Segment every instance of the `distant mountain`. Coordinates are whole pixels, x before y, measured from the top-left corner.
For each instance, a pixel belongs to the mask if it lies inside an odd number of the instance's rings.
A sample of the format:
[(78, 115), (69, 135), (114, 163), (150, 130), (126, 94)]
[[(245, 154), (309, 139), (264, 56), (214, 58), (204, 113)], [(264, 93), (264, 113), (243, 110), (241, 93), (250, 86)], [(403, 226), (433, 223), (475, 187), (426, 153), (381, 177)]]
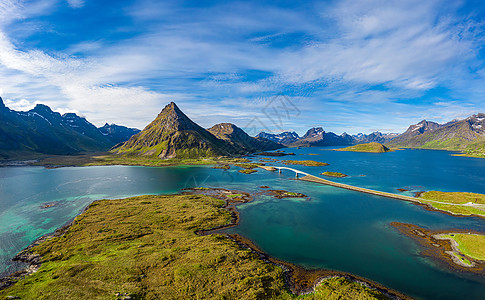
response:
[(275, 150), (284, 147), (283, 145), (279, 144), (267, 139), (259, 137), (251, 137), (245, 132), (241, 129), (235, 125), (230, 123), (222, 123), (214, 125), (214, 126), (207, 130), (218, 138), (228, 142), (237, 149), (241, 149), (243, 152), (250, 153), (261, 151)]
[(8, 109), (0, 97), (0, 158), (7, 159), (13, 159), (21, 157), (32, 156), (40, 154), (74, 154), (82, 152), (103, 151), (107, 150), (113, 145), (110, 141), (104, 137), (98, 129), (84, 118), (80, 117), (75, 114), (70, 113), (62, 115), (60, 113), (54, 112), (47, 106), (39, 104), (32, 110), (25, 112), (19, 112)]
[(295, 142), (300, 138), (298, 134), (297, 133), (293, 131), (294, 132), (283, 132), (279, 134), (274, 134), (263, 132), (259, 133), (256, 137), (257, 138), (263, 138), (271, 141), (277, 143), (287, 146), (294, 142)]
[(198, 125), (191, 120), (177, 107), (175, 103), (171, 102), (160, 113), (156, 118), (139, 133), (131, 137), (129, 140), (113, 150), (113, 153), (129, 155), (139, 155), (151, 157), (158, 157), (163, 159), (176, 158), (187, 158), (210, 157), (235, 154), (239, 152), (234, 146), (227, 142), (216, 137), (208, 131)]
[(325, 132), (320, 126), (316, 128), (312, 128), (307, 131), (306, 134), (296, 141), (290, 144), (289, 146), (293, 147), (297, 146), (310, 147), (333, 146), (342, 145), (352, 145), (352, 140), (347, 134), (339, 136), (331, 132)]
[(368, 135), (366, 135), (361, 133), (352, 136), (353, 142), (351, 142), (355, 144), (370, 143), (374, 143), (374, 142), (383, 144), (388, 142), (395, 138), (396, 137), (400, 135), (396, 133), (388, 133), (374, 132)]
[(271, 134), (264, 132), (259, 133), (257, 136), (263, 138), (283, 144), (283, 145), (292, 147), (299, 146), (309, 147), (314, 146), (330, 146), (347, 145), (376, 142), (379, 143), (384, 143), (388, 142), (397, 136), (395, 133), (385, 134), (378, 132), (374, 132), (368, 135), (360, 133), (356, 135), (350, 135), (344, 132), (341, 136), (331, 132), (326, 132), (320, 127), (308, 129), (305, 135), (300, 138), (296, 132), (285, 132), (278, 134)]
[(463, 120), (455, 120), (441, 125), (437, 123), (424, 120), (415, 125), (411, 125), (405, 132), (388, 143), (388, 145), (400, 147), (425, 148), (434, 149), (459, 150), (474, 150), (483, 149), (485, 144), (485, 114), (478, 114), (469, 117)]
[[(26, 112), (11, 110), (5, 106), (2, 99), (0, 97), (0, 159), (18, 159), (38, 156), (39, 154), (44, 155), (70, 155), (85, 152), (107, 151), (116, 144), (114, 136), (106, 135), (99, 129), (84, 118), (72, 113), (61, 114), (53, 111), (46, 105), (39, 104), (33, 109)], [(125, 127), (119, 126), (120, 130)]]
[(99, 127), (98, 130), (107, 138), (111, 141), (113, 145), (116, 145), (120, 143), (124, 142), (128, 140), (134, 135), (140, 132), (140, 130), (135, 128), (129, 128), (127, 127), (114, 124), (110, 124), (106, 123), (103, 127)]
[(429, 121), (423, 120), (422, 121), (414, 125), (409, 126), (409, 128), (403, 133), (394, 139), (393, 144), (396, 144), (410, 140), (414, 137), (421, 135), (424, 133), (438, 129), (441, 125), (437, 123)]

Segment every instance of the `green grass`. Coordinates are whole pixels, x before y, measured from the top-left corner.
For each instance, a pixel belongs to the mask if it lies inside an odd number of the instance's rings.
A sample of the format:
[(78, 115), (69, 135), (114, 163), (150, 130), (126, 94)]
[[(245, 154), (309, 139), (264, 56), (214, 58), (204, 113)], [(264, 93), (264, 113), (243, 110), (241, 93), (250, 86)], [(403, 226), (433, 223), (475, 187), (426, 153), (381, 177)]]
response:
[(178, 158), (168, 159), (162, 159), (155, 157), (132, 155), (104, 154), (106, 155), (80, 156), (74, 156), (70, 157), (66, 156), (50, 157), (35, 164), (38, 165), (44, 165), (61, 166), (65, 165), (88, 166), (119, 165), (142, 166), (149, 166), (158, 167), (180, 165), (225, 165), (231, 163), (244, 163), (249, 161), (244, 158), (234, 158), (230, 157), (185, 159)]
[(229, 194), (231, 195), (227, 195), (227, 197), (232, 198), (243, 197), (243, 195), (241, 194)]
[(316, 289), (315, 293), (308, 296), (303, 299), (328, 300), (333, 300), (346, 299), (359, 300), (382, 299), (389, 299), (389, 298), (378, 292), (358, 283), (342, 277), (337, 277), (324, 280)]
[(261, 165), (265, 165), (261, 163), (235, 163), (234, 165), (241, 168), (246, 169), (252, 169), (256, 168)]
[(344, 148), (338, 149), (335, 150), (339, 151), (343, 151), (360, 152), (381, 153), (392, 151), (388, 148), (380, 143), (372, 142), (373, 143), (360, 144)]
[(238, 170), (238, 172), (245, 174), (251, 174), (257, 172), (257, 170), (251, 169), (244, 169), (242, 170)]
[(463, 263), (469, 266), (472, 266), (472, 262), (460, 254), (458, 254), (454, 252), (452, 252), (451, 255), (456, 258)]
[(143, 166), (161, 167), (165, 166), (184, 165), (215, 165), (220, 168), (229, 169), (229, 164), (246, 163), (252, 162), (246, 158), (232, 157), (227, 157), (189, 158), (185, 159), (181, 158), (165, 159), (161, 159), (157, 157), (134, 155), (122, 155), (110, 153), (99, 154), (93, 153), (91, 154), (69, 156), (60, 156), (38, 157), (39, 161), (32, 165), (45, 166), (93, 166), (116, 165)]
[(466, 153), (459, 154), (455, 154), (452, 156), (461, 156), (470, 157), (481, 158), (485, 158), (485, 151), (483, 150), (472, 150), (468, 151), (464, 152)]
[(304, 160), (300, 161), (296, 160), (288, 160), (284, 161), (280, 161), (284, 164), (287, 165), (294, 165), (313, 166), (325, 166), (330, 165), (327, 163), (319, 162), (311, 160)]
[(444, 237), (450, 238), (456, 241), (458, 245), (460, 252), (472, 258), (479, 260), (485, 260), (485, 235), (471, 234), (449, 234)]
[[(231, 217), (229, 212), (221, 208), (223, 201), (201, 195), (167, 195), (162, 196), (143, 196), (118, 200), (104, 200), (93, 202), (87, 211), (76, 218), (73, 224), (65, 235), (53, 238), (33, 248), (33, 252), (42, 255), (43, 264), (37, 272), (22, 279), (13, 286), (0, 292), (0, 299), (10, 296), (17, 296), (23, 299), (116, 299), (116, 293), (125, 293), (135, 299), (295, 299), (286, 289), (281, 268), (264, 262), (255, 254), (220, 235), (197, 236), (194, 231), (211, 228), (228, 223)], [(346, 279), (329, 279), (324, 281), (315, 294), (302, 297), (308, 299), (337, 299), (381, 299), (378, 293)]]
[(79, 216), (65, 236), (52, 239), (34, 248), (35, 252), (41, 254), (44, 262), (40, 270), (0, 294), (1, 296), (14, 295), (27, 299), (114, 299), (115, 293), (128, 293), (136, 298), (159, 299), (220, 298), (235, 299), (242, 295), (250, 298), (273, 297), (288, 295), (284, 288), (282, 270), (275, 266), (263, 263), (253, 254), (221, 236), (197, 236), (194, 231), (213, 227), (228, 223), (230, 216), (228, 212), (220, 208), (223, 202), (203, 195), (177, 195), (173, 196), (145, 196), (120, 200), (104, 200), (93, 203), (87, 212)]
[[(485, 211), (482, 210), (475, 207), (463, 205), (455, 205), (458, 204), (465, 204), (470, 202), (478, 204), (485, 204), (485, 195), (481, 194), (474, 193), (458, 192), (450, 192), (430, 191), (422, 194), (419, 200), (432, 206), (435, 208), (457, 214), (468, 215), (480, 215), (485, 216)], [(427, 200), (437, 201), (438, 202), (425, 201)]]
[(323, 175), (333, 177), (347, 177), (348, 175), (338, 172), (324, 172), (319, 175)]

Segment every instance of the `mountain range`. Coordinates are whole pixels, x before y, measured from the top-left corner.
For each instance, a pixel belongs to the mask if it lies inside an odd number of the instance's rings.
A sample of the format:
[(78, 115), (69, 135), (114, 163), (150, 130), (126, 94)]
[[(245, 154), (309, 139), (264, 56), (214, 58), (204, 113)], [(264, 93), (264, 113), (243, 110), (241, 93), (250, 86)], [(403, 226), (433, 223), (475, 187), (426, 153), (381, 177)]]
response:
[(68, 155), (86, 152), (106, 151), (122, 140), (126, 140), (139, 130), (113, 124), (98, 128), (84, 118), (72, 113), (61, 114), (53, 111), (46, 105), (38, 104), (31, 110), (25, 112), (11, 110), (4, 105), (2, 97), (0, 100), (0, 159), (14, 159), (20, 157), (34, 157), (39, 154), (56, 155)]
[(444, 124), (440, 124), (424, 120), (414, 125), (412, 125), (402, 134), (390, 141), (388, 145), (395, 147), (407, 147), (416, 148), (439, 149), (465, 151), (478, 150), (484, 150), (485, 142), (485, 114), (480, 113), (461, 120), (454, 120)]
[(285, 132), (277, 134), (273, 134), (264, 132), (259, 133), (257, 137), (263, 138), (280, 143), (288, 147), (315, 147), (332, 146), (349, 145), (374, 142), (383, 143), (387, 143), (399, 134), (392, 133), (386, 134), (378, 132), (374, 132), (368, 135), (360, 133), (357, 135), (351, 135), (344, 133), (340, 135), (330, 132), (325, 132), (322, 127), (310, 128), (301, 138), (296, 132)]
[(133, 136), (126, 142), (113, 149), (113, 153), (124, 155), (136, 155), (150, 157), (156, 157), (164, 159), (177, 158), (191, 158), (238, 155), (267, 150), (273, 150), (284, 147), (281, 145), (265, 139), (251, 137), (235, 125), (228, 123), (223, 123), (215, 125), (207, 130), (203, 128), (188, 118), (178, 107), (174, 102), (170, 102), (160, 113), (156, 118), (139, 133)]
[(411, 125), (403, 134), (374, 132), (368, 135), (360, 133), (356, 135), (349, 135), (345, 133), (338, 135), (331, 132), (325, 132), (321, 127), (311, 128), (301, 137), (295, 132), (286, 132), (274, 134), (262, 132), (257, 136), (264, 138), (280, 143), (288, 147), (334, 146), (360, 144), (377, 142), (392, 147), (436, 149), (463, 151), (485, 151), (485, 114), (480, 113), (461, 120), (455, 119), (444, 124), (440, 124), (435, 122), (423, 120), (417, 124)]
[(37, 155), (71, 155), (86, 152), (106, 151), (110, 149), (116, 154), (137, 155), (166, 159), (173, 158), (188, 158), (241, 155), (287, 147), (312, 147), (350, 145), (375, 142), (385, 144), (390, 147), (402, 147), (467, 151), (484, 151), (485, 143), (485, 114), (476, 114), (462, 120), (454, 120), (444, 124), (424, 120), (411, 126), (402, 134), (374, 132), (368, 135), (364, 134), (351, 135), (344, 133), (340, 135), (324, 131), (322, 127), (311, 128), (301, 137), (295, 132), (284, 132), (277, 134), (262, 132), (255, 137), (251, 137), (240, 128), (230, 123), (217, 124), (208, 129), (204, 129), (188, 118), (173, 102), (167, 105), (154, 120), (142, 130), (107, 123), (103, 126), (98, 128), (84, 118), (73, 113), (60, 114), (51, 110), (48, 106), (39, 104), (29, 111), (14, 111), (6, 107), (0, 97), (0, 159), (11, 159), (33, 157)]

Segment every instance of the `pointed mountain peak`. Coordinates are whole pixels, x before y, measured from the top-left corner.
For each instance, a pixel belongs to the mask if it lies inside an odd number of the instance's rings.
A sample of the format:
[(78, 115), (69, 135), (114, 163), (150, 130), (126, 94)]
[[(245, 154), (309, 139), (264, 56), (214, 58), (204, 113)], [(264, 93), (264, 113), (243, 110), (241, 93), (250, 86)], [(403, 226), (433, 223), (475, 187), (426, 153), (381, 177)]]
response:
[(306, 132), (306, 134), (301, 138), (306, 138), (315, 137), (319, 135), (323, 135), (325, 132), (322, 127), (314, 127), (310, 129)]
[(182, 114), (184, 115), (182, 111), (179, 108), (174, 102), (171, 102), (165, 106), (162, 110), (161, 112), (174, 112), (178, 114)]
[(217, 124), (208, 129), (208, 131), (217, 136), (218, 136), (215, 132), (222, 134), (228, 134), (235, 133), (237, 134), (243, 132), (243, 130), (238, 127), (234, 124), (230, 123), (221, 123)]
[(32, 111), (40, 113), (43, 112), (51, 113), (53, 112), (49, 106), (42, 104), (37, 104)]
[(158, 127), (167, 133), (169, 132), (185, 130), (191, 130), (200, 131), (205, 129), (202, 128), (187, 117), (178, 107), (173, 101), (163, 108), (155, 120), (150, 123), (146, 128)]
[(0, 96), (0, 111), (5, 110), (7, 109), (4, 103), (2, 98)]

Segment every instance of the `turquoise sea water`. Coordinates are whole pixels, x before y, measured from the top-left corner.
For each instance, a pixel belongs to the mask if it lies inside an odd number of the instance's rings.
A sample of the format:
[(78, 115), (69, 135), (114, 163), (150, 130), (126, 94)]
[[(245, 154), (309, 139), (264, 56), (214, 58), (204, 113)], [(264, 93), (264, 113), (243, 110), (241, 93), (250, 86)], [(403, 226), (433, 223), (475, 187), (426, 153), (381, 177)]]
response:
[[(394, 221), (411, 223), (430, 229), (468, 228), (485, 233), (485, 219), (452, 217), (438, 212), (431, 212), (411, 203), (335, 188), (314, 183), (292, 180), (295, 174), (286, 170), (281, 174), (262, 170), (250, 175), (238, 173), (236, 168), (224, 170), (201, 167), (154, 168), (111, 166), (106, 167), (64, 168), (50, 170), (36, 167), (0, 168), (0, 273), (7, 273), (19, 268), (9, 259), (39, 236), (51, 232), (69, 221), (93, 200), (107, 198), (112, 199), (144, 194), (161, 194), (174, 193), (185, 187), (204, 186), (221, 187), (256, 192), (261, 185), (307, 194), (310, 199), (277, 199), (263, 195), (257, 196), (253, 202), (239, 206), (241, 217), (240, 226), (230, 229), (251, 239), (268, 254), (309, 268), (324, 268), (350, 272), (370, 279), (420, 299), (485, 299), (485, 280), (481, 276), (450, 271), (441, 263), (420, 255), (422, 248), (411, 239), (402, 235), (388, 224)], [(364, 187), (396, 193), (398, 188), (407, 188), (413, 191), (429, 190), (462, 191), (485, 193), (485, 159), (454, 157), (445, 151), (407, 150), (379, 154), (330, 151), (322, 148), (288, 149), (298, 155), (278, 158), (300, 160), (309, 159), (331, 163), (325, 167), (293, 166), (297, 169), (316, 175), (324, 171), (338, 171), (351, 176), (332, 180)], [(41, 205), (55, 202), (55, 206), (43, 209)]]

